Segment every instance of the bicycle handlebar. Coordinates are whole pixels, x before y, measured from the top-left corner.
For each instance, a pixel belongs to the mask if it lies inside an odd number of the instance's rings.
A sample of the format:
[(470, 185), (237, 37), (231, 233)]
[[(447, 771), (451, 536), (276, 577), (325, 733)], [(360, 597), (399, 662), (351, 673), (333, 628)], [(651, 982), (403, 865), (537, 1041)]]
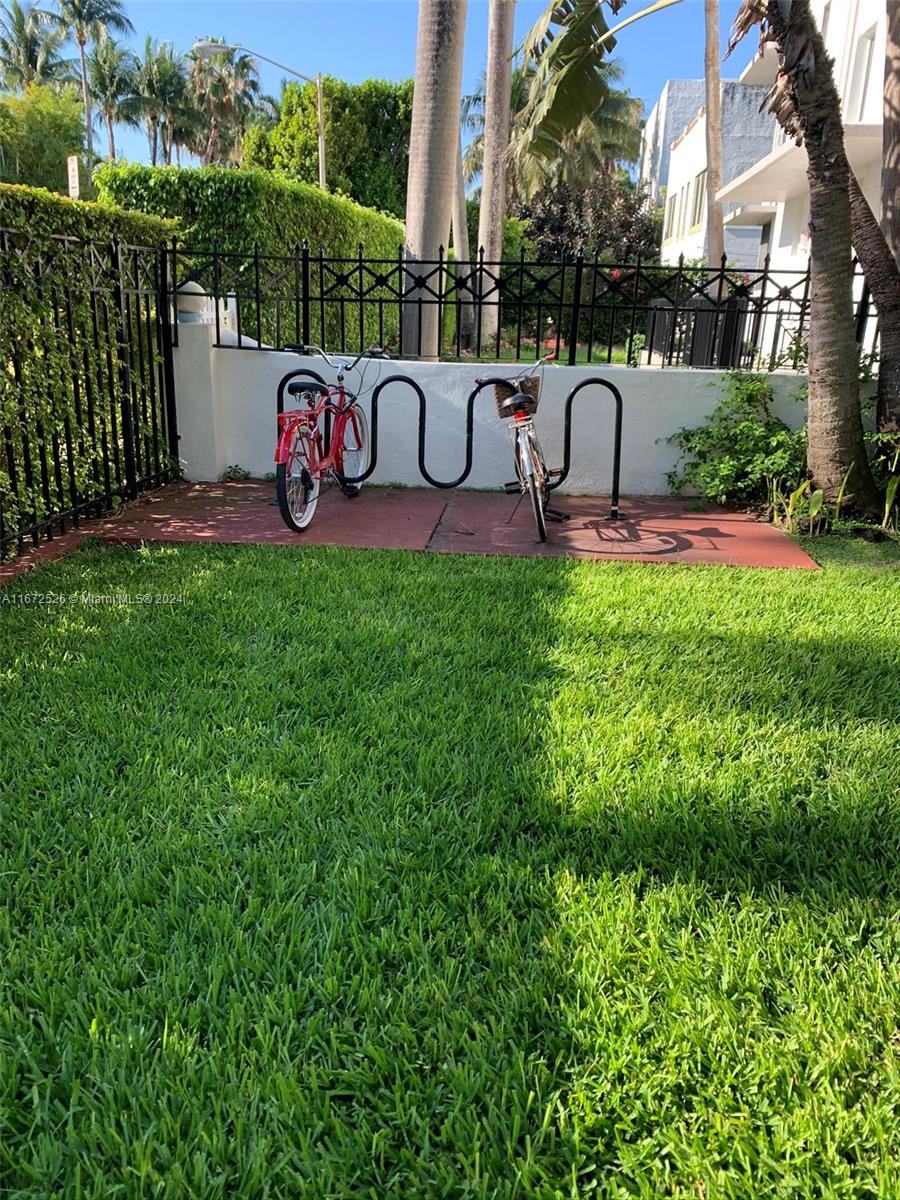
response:
[(285, 344), (283, 348), (286, 351), (296, 353), (301, 355), (321, 358), (334, 369), (340, 371), (348, 371), (354, 369), (364, 357), (383, 359), (389, 359), (389, 355), (380, 347), (372, 345), (363, 350), (349, 363), (342, 360), (334, 360), (320, 347), (312, 345), (298, 344)]
[(516, 384), (521, 380), (534, 375), (537, 369), (548, 363), (553, 363), (556, 357), (555, 353), (550, 353), (529, 364), (519, 373), (508, 378), (500, 377), (476, 377), (475, 384), (488, 383), (495, 383)]

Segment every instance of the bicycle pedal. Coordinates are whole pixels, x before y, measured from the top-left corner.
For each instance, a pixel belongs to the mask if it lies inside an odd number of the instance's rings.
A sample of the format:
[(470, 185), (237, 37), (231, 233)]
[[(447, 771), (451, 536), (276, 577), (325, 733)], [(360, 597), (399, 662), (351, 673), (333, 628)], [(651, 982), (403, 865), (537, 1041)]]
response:
[(503, 485), (504, 491), (508, 494), (518, 494), (521, 490), (521, 485), (517, 480), (512, 482), (508, 482)]
[(557, 522), (563, 522), (571, 519), (571, 514), (548, 508), (544, 508), (544, 514), (547, 519)]

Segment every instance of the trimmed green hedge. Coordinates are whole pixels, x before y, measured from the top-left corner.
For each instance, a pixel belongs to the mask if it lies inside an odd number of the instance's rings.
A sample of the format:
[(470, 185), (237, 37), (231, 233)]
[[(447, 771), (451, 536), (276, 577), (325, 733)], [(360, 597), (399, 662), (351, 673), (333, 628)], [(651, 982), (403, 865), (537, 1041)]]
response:
[(18, 185), (0, 184), (0, 229), (27, 231), (32, 237), (58, 235), (102, 241), (119, 240), (130, 245), (159, 246), (177, 232), (177, 223), (139, 212), (127, 211), (108, 203), (74, 201), (44, 189)]
[[(405, 237), (402, 222), (349, 200), (269, 171), (219, 168), (155, 168), (131, 164), (104, 164), (94, 172), (100, 198), (159, 216), (179, 219), (183, 244), (191, 251), (208, 252), (216, 240), (220, 250), (219, 290), (239, 296), (243, 333), (274, 345), (295, 339), (294, 277), (286, 260), (306, 238), (314, 254), (322, 244), (328, 257), (356, 258), (361, 244), (366, 258), (395, 260)], [(334, 348), (357, 341), (359, 325), (358, 304), (346, 303), (343, 329), (339, 304), (328, 303), (324, 332), (320, 322), (318, 278), (313, 278), (310, 339)], [(366, 277), (365, 341), (392, 343), (398, 326), (397, 305), (386, 305), (379, 324), (378, 298), (389, 299), (388, 291), (368, 288), (373, 281)], [(179, 277), (192, 273), (211, 292), (214, 281), (207, 255), (182, 255)], [(325, 288), (330, 296), (350, 296), (358, 285), (355, 278), (342, 285), (328, 277)], [(260, 288), (263, 300), (256, 314), (254, 245), (260, 250)]]
[[(42, 189), (0, 184), (0, 228), (6, 230), (0, 264), (4, 287), (0, 342), (0, 512), (3, 556), (15, 553), (19, 533), (29, 529), (44, 530), (59, 522), (60, 515), (75, 509), (85, 516), (103, 512), (124, 496), (169, 479), (172, 470), (164, 437), (165, 412), (158, 385), (159, 348), (155, 334), (155, 275), (160, 247), (175, 231), (174, 223), (93, 203), (75, 202)], [(119, 259), (112, 246), (117, 239), (129, 251), (122, 255), (132, 288), (139, 286), (143, 297), (117, 303)], [(126, 419), (133, 433), (127, 448), (136, 450), (133, 478), (129, 479), (123, 425)], [(66, 235), (73, 240), (62, 243), (52, 235)]]
[(217, 238), (223, 251), (251, 251), (257, 242), (262, 253), (290, 254), (305, 238), (315, 250), (321, 243), (330, 256), (355, 256), (361, 242), (367, 258), (395, 257), (405, 238), (402, 222), (344, 198), (269, 171), (220, 168), (151, 167), (117, 163), (99, 165), (94, 176), (100, 199), (180, 222), (185, 244), (207, 250)]

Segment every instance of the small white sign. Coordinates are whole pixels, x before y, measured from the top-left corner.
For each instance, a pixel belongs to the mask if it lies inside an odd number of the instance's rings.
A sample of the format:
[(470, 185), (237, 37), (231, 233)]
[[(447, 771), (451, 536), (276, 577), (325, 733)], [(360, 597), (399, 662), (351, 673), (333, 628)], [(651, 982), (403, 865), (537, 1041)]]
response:
[(72, 155), (67, 158), (68, 174), (68, 190), (70, 198), (78, 199), (80, 195), (79, 164), (79, 155)]

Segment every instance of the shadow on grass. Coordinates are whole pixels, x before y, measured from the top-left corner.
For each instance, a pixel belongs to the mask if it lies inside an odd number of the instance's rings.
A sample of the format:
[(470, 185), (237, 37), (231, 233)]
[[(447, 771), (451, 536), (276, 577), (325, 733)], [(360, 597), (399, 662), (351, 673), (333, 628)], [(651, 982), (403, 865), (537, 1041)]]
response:
[[(567, 608), (581, 567), (568, 563), (385, 554), (156, 548), (143, 555), (98, 551), (73, 561), (81, 589), (182, 593), (184, 602), (169, 611), (14, 612), (3, 633), (14, 666), (4, 686), (10, 843), (0, 868), (13, 923), (2, 978), (13, 999), (0, 1025), (6, 1085), (0, 1171), (12, 1188), (100, 1198), (140, 1180), (141, 1195), (484, 1197), (697, 1194), (696, 1182), (730, 1170), (739, 1196), (779, 1180), (778, 1123), (801, 1102), (784, 1088), (815, 1056), (815, 1033), (834, 1019), (828, 1004), (787, 1021), (755, 981), (761, 966), (783, 990), (806, 957), (835, 945), (846, 999), (860, 948), (840, 949), (865, 900), (895, 898), (898, 820), (878, 783), (890, 748), (875, 735), (895, 722), (895, 668), (887, 652), (845, 639), (749, 638), (614, 618), (623, 579), (666, 589), (662, 576), (609, 574), (611, 623), (571, 622)], [(728, 981), (735, 963), (749, 964), (741, 1008)], [(56, 732), (52, 745), (28, 733), (37, 723)], [(796, 1146), (816, 1144), (816, 1131), (798, 1127)], [(744, 1024), (759, 1044), (741, 1045)]]

